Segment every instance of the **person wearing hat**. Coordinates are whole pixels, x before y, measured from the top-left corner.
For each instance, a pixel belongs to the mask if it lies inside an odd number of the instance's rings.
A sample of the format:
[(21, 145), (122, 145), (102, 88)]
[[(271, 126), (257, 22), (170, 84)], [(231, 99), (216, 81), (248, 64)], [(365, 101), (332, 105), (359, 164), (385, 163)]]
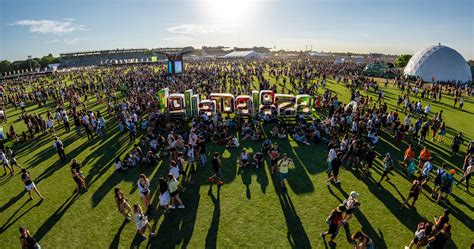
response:
[(286, 191), (285, 184), (285, 179), (289, 178), (288, 177), (289, 166), (293, 165), (293, 161), (290, 159), (286, 153), (284, 153), (283, 156), (283, 158), (278, 161), (277, 165), (278, 177), (280, 181), (282, 189), (282, 193)]
[(388, 176), (388, 175), (392, 169), (393, 170), (394, 165), (393, 160), (391, 157), (390, 153), (386, 153), (385, 157), (383, 160), (383, 172), (381, 178), (377, 184), (379, 186), (380, 186), (382, 181), (386, 176), (386, 181), (390, 181), (390, 179)]
[(329, 229), (325, 232), (320, 234), (320, 235), (325, 242), (325, 236), (329, 234), (331, 235), (330, 239), (328, 243), (331, 245), (336, 245), (333, 241), (337, 235), (338, 234), (339, 228), (343, 223), (343, 214), (346, 210), (346, 208), (344, 204), (340, 204), (337, 208), (334, 209), (328, 217), (327, 216), (326, 223), (329, 225)]
[(440, 194), (439, 194), (436, 202), (439, 203), (442, 199), (444, 193), (444, 200), (447, 201), (447, 198), (452, 189), (452, 186), (454, 182), (454, 175), (456, 174), (456, 170), (455, 169), (451, 169), (449, 172), (449, 174), (444, 174), (441, 178), (440, 190)]
[(455, 185), (458, 185), (462, 183), (464, 181), (466, 182), (466, 186), (465, 191), (468, 191), (469, 193), (469, 182), (472, 172), (473, 163), (471, 160), (469, 164), (466, 168), (464, 172), (463, 176), (459, 182)]
[(342, 203), (345, 204), (346, 209), (343, 221), (343, 223), (347, 223), (352, 217), (353, 216), (352, 214), (355, 209), (356, 208), (360, 206), (360, 202), (358, 201), (359, 193), (355, 192), (356, 191), (351, 191), (347, 200), (346, 200)]
[(417, 176), (419, 177), (415, 180), (413, 182), (408, 196), (402, 204), (399, 209), (402, 209), (408, 202), (412, 197), (413, 199), (413, 201), (411, 207), (414, 208), (415, 208), (415, 204), (419, 196), (422, 191), (423, 187), (423, 183), (424, 179), (423, 176)]

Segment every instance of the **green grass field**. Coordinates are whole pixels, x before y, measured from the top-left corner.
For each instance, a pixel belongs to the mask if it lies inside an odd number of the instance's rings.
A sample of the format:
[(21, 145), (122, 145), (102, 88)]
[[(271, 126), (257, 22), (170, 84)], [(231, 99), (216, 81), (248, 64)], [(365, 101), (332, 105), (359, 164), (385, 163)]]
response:
[[(359, 173), (343, 169), (340, 174), (341, 186), (328, 188), (324, 183), (325, 178), (327, 146), (323, 144), (307, 146), (298, 144), (290, 138), (279, 140), (280, 148), (295, 160), (295, 167), (290, 169), (287, 195), (280, 194), (277, 180), (271, 177), (268, 167), (259, 169), (238, 170), (236, 157), (242, 148), (254, 151), (260, 148), (260, 142), (241, 142), (241, 148), (230, 150), (213, 145), (208, 147), (208, 153), (215, 151), (222, 152), (223, 172), (225, 184), (219, 191), (215, 185), (212, 189), (206, 180), (211, 174), (210, 165), (197, 171), (196, 178), (200, 184), (188, 187), (181, 197), (187, 207), (165, 216), (160, 208), (148, 217), (157, 236), (151, 240), (141, 241), (137, 235), (134, 222), (126, 222), (116, 210), (113, 193), (113, 187), (120, 187), (131, 203), (141, 203), (135, 183), (140, 173), (148, 175), (151, 180), (152, 202), (156, 208), (158, 201), (158, 178), (168, 172), (168, 161), (163, 161), (153, 168), (134, 168), (124, 173), (115, 172), (112, 159), (129, 151), (128, 134), (119, 134), (116, 121), (107, 115), (108, 134), (102, 141), (98, 139), (89, 143), (85, 135), (79, 139), (73, 130), (66, 134), (62, 127), (56, 133), (64, 142), (68, 159), (75, 158), (87, 165), (82, 169), (90, 186), (89, 191), (79, 195), (74, 193), (75, 184), (71, 177), (68, 164), (60, 164), (54, 148), (51, 135), (44, 135), (32, 141), (13, 145), (18, 163), (28, 168), (38, 188), (46, 198), (42, 203), (37, 199), (30, 201), (18, 174), (13, 177), (0, 177), (0, 248), (20, 248), (18, 228), (26, 225), (44, 248), (119, 248), (140, 247), (163, 248), (181, 247), (198, 248), (232, 248), (236, 247), (255, 248), (325, 248), (319, 234), (327, 229), (325, 220), (331, 210), (347, 197), (349, 192), (354, 190), (360, 193), (361, 205), (347, 227), (341, 230), (336, 240), (337, 248), (351, 248), (347, 240), (351, 233), (357, 230), (365, 231), (376, 243), (376, 248), (402, 248), (410, 242), (417, 224), (424, 219), (432, 221), (434, 215), (439, 215), (445, 206), (451, 208), (452, 241), (448, 242), (448, 248), (468, 248), (473, 241), (473, 197), (462, 189), (454, 186), (450, 204), (439, 206), (428, 196), (433, 183), (429, 183), (417, 203), (417, 209), (397, 209), (407, 195), (411, 184), (399, 167), (403, 152), (407, 146), (405, 142), (400, 148), (394, 145), (392, 138), (384, 133), (378, 148), (378, 157), (371, 177), (367, 178)], [(427, 145), (435, 159), (435, 167), (445, 162), (458, 169), (462, 161), (462, 156), (450, 157), (449, 144), (454, 134), (461, 131), (469, 138), (474, 138), (474, 130), (470, 124), (474, 110), (472, 97), (466, 98), (464, 111), (452, 109), (452, 99), (445, 94), (441, 103), (432, 103), (432, 113), (444, 109), (444, 118), (448, 127), (444, 143), (427, 141)], [(393, 184), (383, 182), (384, 189), (378, 188), (374, 182), (381, 177), (381, 155), (390, 151), (395, 156), (397, 168), (391, 177)], [(2, 124), (6, 131), (12, 122), (18, 133), (25, 129), (23, 121), (17, 121), (20, 110), (9, 109), (9, 124)], [(328, 85), (347, 104), (349, 91), (331, 81)], [(390, 87), (386, 90), (386, 99), (390, 109), (395, 108), (398, 90)], [(88, 101), (88, 108), (105, 111), (105, 105), (98, 105), (94, 98)], [(45, 108), (37, 109), (37, 105), (26, 108), (30, 112), (45, 113)], [(466, 143), (461, 148), (463, 155), (466, 149)], [(421, 149), (417, 145), (416, 154)], [(457, 179), (461, 176), (458, 170)]]

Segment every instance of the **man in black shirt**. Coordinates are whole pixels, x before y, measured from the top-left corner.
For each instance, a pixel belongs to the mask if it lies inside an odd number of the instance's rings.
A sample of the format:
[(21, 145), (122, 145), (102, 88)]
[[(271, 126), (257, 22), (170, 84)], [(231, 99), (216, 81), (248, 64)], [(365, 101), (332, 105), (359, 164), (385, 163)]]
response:
[(207, 164), (206, 151), (206, 144), (204, 139), (202, 138), (204, 137), (199, 137), (198, 143), (197, 144), (200, 158), (201, 166), (205, 166), (206, 162)]
[(209, 178), (209, 182), (214, 183), (215, 181), (218, 185), (219, 186), (223, 185), (225, 183), (222, 181), (221, 162), (219, 157), (220, 157), (218, 152), (215, 152), (214, 154), (211, 162), (213, 171), (214, 171), (214, 175), (210, 177)]
[(259, 152), (258, 152), (254, 154), (253, 159), (254, 160), (253, 165), (255, 165), (258, 170), (259, 167), (263, 167), (264, 163), (264, 157), (263, 153)]

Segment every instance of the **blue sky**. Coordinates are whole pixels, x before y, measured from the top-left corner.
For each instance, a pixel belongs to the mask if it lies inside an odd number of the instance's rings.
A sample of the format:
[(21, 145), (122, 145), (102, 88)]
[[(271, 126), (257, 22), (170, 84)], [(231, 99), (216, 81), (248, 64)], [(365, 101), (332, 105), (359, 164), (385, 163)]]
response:
[(467, 59), (474, 59), (474, 1), (470, 0), (306, 0), (166, 0), (159, 1), (143, 0), (40, 0), (0, 0), (0, 59), (16, 60), (25, 58), (29, 55), (40, 56), (50, 53), (57, 55), (62, 52), (122, 48), (147, 48), (191, 45), (196, 47), (222, 45), (234, 47), (259, 46), (275, 47), (279, 49), (305, 49), (306, 45), (316, 51), (382, 52), (394, 54), (413, 53), (419, 49), (440, 42), (457, 50)]

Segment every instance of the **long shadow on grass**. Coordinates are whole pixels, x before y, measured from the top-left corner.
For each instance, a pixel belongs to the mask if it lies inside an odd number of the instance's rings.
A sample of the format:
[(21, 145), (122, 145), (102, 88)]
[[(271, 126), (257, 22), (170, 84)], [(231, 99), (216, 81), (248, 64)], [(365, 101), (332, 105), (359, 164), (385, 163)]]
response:
[[(179, 195), (186, 206), (184, 210), (178, 209), (172, 210), (170, 214), (164, 215), (164, 218), (157, 232), (157, 237), (154, 239), (149, 241), (146, 248), (176, 248), (179, 244), (183, 248), (187, 248), (193, 233), (196, 220), (197, 210), (199, 205), (200, 199), (199, 193), (200, 189), (200, 185), (194, 185), (190, 186), (187, 186), (185, 191)], [(157, 208), (159, 194), (157, 189), (153, 198), (152, 205), (159, 214), (152, 214), (151, 217), (150, 222), (152, 222), (152, 228), (154, 231), (163, 212)]]
[(2, 233), (8, 229), (8, 228), (14, 224), (25, 215), (34, 208), (39, 206), (42, 204), (42, 200), (39, 201), (30, 207), (22, 213), (19, 215), (13, 220), (13, 219), (27, 203), (32, 202), (29, 199), (23, 203), (18, 209), (18, 210), (13, 213), (10, 217), (4, 224), (1, 228), (0, 231)]
[(119, 248), (120, 238), (122, 232), (126, 224), (128, 223), (126, 219), (124, 219), (115, 236), (113, 240), (109, 246), (110, 249), (112, 249)]
[(411, 230), (416, 230), (417, 224), (421, 221), (425, 219), (415, 210), (399, 210), (401, 203), (398, 199), (393, 196), (390, 192), (384, 188), (388, 186), (395, 187), (391, 184), (386, 185), (386, 181), (382, 183), (382, 187), (378, 187), (375, 179), (370, 176), (363, 176), (357, 172), (353, 172), (354, 176), (359, 179), (366, 184), (369, 190), (373, 195), (374, 197), (378, 198), (391, 213), (407, 228)]
[(286, 192), (282, 194), (281, 189), (280, 182), (277, 178), (272, 178), (273, 184), (278, 196), (287, 227), (287, 237), (288, 241), (292, 248), (311, 248), (311, 244), (309, 240), (308, 236), (302, 223), (297, 213), (292, 201), (290, 197)]
[(34, 236), (33, 237), (39, 241), (49, 232), (62, 217), (66, 212), (74, 203), (80, 196), (80, 194), (73, 193), (52, 215), (42, 224), (40, 228), (38, 228)]
[(221, 210), (220, 209), (220, 187), (217, 187), (217, 196), (214, 196), (213, 192), (212, 191), (212, 185), (211, 185), (208, 193), (214, 205), (213, 215), (212, 218), (211, 223), (206, 236), (205, 244), (205, 248), (217, 248), (217, 238), (219, 226), (220, 214)]

